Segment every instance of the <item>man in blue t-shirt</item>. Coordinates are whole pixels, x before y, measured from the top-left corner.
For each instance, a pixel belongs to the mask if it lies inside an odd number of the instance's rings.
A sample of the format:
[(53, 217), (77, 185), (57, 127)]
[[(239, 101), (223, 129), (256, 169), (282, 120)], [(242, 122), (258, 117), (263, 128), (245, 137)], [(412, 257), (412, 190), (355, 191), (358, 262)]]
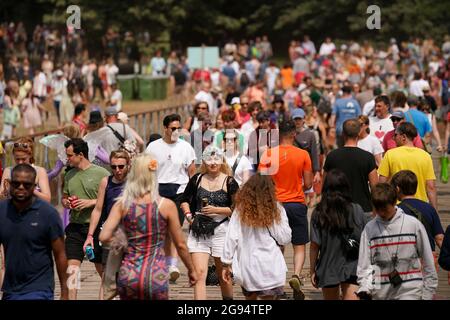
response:
[(361, 114), (361, 108), (358, 102), (351, 96), (352, 88), (349, 86), (345, 86), (342, 88), (343, 96), (335, 101), (332, 111), (332, 115), (330, 119), (330, 126), (336, 128), (336, 140), (338, 147), (342, 147), (344, 145), (344, 141), (342, 135), (342, 130), (343, 124), (346, 120), (356, 118)]
[(391, 182), (396, 189), (398, 198), (401, 202), (398, 206), (407, 214), (415, 217), (422, 222), (427, 232), (432, 251), (435, 252), (435, 244), (437, 244), (439, 248), (441, 248), (444, 236), (444, 231), (439, 217), (434, 207), (428, 203), (413, 197), (417, 189), (418, 182), (415, 173), (409, 170), (401, 170), (392, 177)]
[(36, 178), (36, 170), (28, 164), (20, 164), (13, 168), (11, 175), (11, 181), (9, 181), (10, 199), (0, 201), (0, 244), (4, 246), (5, 260), (5, 276), (2, 288), (3, 294), (2, 300), (54, 300), (54, 273), (52, 251), (55, 260), (61, 288), (61, 299), (68, 299), (67, 278), (66, 274), (68, 265), (65, 253), (64, 240), (64, 233), (61, 219), (57, 210), (48, 203), (33, 196)]
[(421, 138), (423, 138), (427, 135), (430, 135), (432, 131), (432, 127), (430, 121), (425, 113), (422, 112), (417, 109), (418, 103), (418, 99), (415, 97), (409, 97), (408, 102), (409, 110), (405, 114), (405, 120), (413, 124), (416, 128)]

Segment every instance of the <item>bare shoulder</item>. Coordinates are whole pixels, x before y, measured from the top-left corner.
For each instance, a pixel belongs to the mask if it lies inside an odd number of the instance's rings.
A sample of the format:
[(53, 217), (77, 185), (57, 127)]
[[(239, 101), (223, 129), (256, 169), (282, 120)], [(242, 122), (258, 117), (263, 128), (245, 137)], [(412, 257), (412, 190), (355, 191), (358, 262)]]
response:
[(158, 204), (158, 208), (161, 214), (164, 218), (166, 218), (170, 215), (177, 212), (177, 209), (175, 203), (171, 200), (167, 198), (162, 197), (158, 197), (156, 200)]

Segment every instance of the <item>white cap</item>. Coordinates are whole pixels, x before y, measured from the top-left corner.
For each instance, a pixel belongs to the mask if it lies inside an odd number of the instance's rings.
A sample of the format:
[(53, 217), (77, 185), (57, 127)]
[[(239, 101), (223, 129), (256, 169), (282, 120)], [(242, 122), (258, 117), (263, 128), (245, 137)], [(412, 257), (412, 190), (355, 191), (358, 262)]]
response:
[(297, 92), (300, 92), (306, 89), (307, 87), (307, 85), (303, 83), (301, 84), (300, 84), (297, 90), (299, 91)]
[(55, 75), (58, 77), (62, 77), (64, 74), (62, 70), (58, 69), (57, 71), (56, 69)]
[(238, 97), (234, 97), (233, 99), (232, 97), (231, 104), (231, 105), (238, 104), (240, 104), (240, 98)]
[(118, 119), (123, 122), (126, 121), (130, 120), (129, 119), (127, 114), (123, 112), (119, 112), (118, 115)]

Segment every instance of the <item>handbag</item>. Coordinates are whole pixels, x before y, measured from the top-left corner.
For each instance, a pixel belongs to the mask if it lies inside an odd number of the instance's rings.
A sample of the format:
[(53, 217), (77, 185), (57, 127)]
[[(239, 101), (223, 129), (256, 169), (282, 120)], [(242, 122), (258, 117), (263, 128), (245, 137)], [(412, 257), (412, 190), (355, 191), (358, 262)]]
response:
[[(357, 260), (359, 255), (359, 251), (360, 241), (353, 234), (353, 230), (354, 229), (349, 226), (346, 231), (348, 232), (339, 232), (339, 235), (341, 239), (341, 243), (345, 254), (348, 261), (349, 260)], [(352, 210), (350, 215), (349, 218), (352, 218), (354, 213), (354, 207), (352, 207)], [(348, 225), (348, 220), (347, 223)]]
[(194, 217), (192, 224), (190, 228), (195, 238), (200, 239), (201, 236), (205, 239), (210, 236), (214, 235), (214, 231), (216, 227), (228, 220), (228, 216), (219, 222), (216, 221), (212, 218), (203, 214), (195, 214)]
[(340, 234), (341, 238), (341, 242), (343, 246), (344, 252), (346, 256), (347, 260), (357, 260), (359, 255), (359, 247), (360, 245), (359, 240), (355, 239), (355, 238), (351, 233), (347, 233), (341, 234), (343, 233)]
[(441, 170), (440, 174), (440, 178), (442, 183), (448, 183), (448, 166), (449, 162), (448, 157), (447, 155), (443, 154), (440, 159)]

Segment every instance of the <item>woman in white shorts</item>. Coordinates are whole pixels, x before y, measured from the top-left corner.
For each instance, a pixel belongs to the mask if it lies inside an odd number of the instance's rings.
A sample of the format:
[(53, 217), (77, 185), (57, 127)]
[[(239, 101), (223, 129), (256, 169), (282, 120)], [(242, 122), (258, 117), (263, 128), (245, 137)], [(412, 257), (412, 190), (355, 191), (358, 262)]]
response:
[(229, 220), (233, 210), (234, 195), (239, 188), (237, 183), (231, 175), (230, 169), (225, 160), (223, 152), (215, 146), (208, 146), (203, 153), (200, 172), (191, 178), (183, 195), (181, 207), (191, 225), (187, 243), (194, 264), (199, 277), (194, 289), (194, 300), (206, 300), (206, 280), (209, 257), (213, 256), (216, 267), (216, 273), (219, 278), (223, 300), (232, 299), (233, 295), (232, 283), (224, 283), (221, 276), (222, 272), (221, 258)]

